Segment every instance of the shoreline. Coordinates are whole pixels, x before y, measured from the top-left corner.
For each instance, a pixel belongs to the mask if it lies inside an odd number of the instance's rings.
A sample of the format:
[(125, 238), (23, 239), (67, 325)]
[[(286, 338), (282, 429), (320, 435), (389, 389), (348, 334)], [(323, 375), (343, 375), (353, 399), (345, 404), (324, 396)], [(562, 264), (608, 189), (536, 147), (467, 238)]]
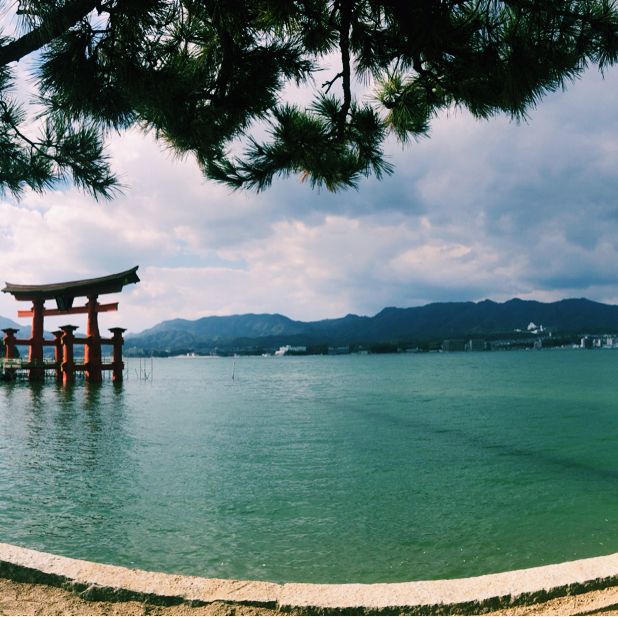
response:
[[(196, 606), (185, 603), (173, 605), (163, 605), (133, 600), (97, 600), (87, 599), (87, 595), (77, 593), (63, 588), (37, 583), (18, 582), (0, 577), (0, 615), (168, 615), (172, 616), (185, 615), (215, 615), (277, 616), (300, 614), (293, 611), (284, 612), (276, 608), (266, 608), (248, 604), (237, 604), (218, 602)], [(618, 615), (618, 586), (569, 596), (563, 596), (537, 604), (524, 604), (511, 608), (479, 614), (500, 616), (531, 615)]]
[[(329, 584), (277, 583), (206, 578), (159, 573), (74, 559), (0, 543), (0, 612), (4, 614), (36, 613), (41, 614), (227, 614), (262, 615), (295, 614), (407, 614), (411, 615), (486, 614), (613, 614), (618, 610), (618, 553), (546, 566), (460, 579), (367, 584)], [(13, 606), (1, 604), (11, 597)]]

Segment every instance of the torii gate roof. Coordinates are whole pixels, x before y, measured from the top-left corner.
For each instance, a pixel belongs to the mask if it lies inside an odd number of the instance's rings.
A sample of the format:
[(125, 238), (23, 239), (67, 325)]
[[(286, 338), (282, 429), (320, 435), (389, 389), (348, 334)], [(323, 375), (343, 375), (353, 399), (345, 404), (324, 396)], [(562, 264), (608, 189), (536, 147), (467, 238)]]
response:
[(139, 265), (135, 267), (127, 271), (96, 278), (52, 284), (32, 285), (25, 285), (6, 283), (1, 292), (12, 294), (18, 301), (27, 301), (55, 299), (59, 308), (70, 308), (75, 297), (79, 297), (121, 292), (124, 285), (140, 282), (137, 272)]

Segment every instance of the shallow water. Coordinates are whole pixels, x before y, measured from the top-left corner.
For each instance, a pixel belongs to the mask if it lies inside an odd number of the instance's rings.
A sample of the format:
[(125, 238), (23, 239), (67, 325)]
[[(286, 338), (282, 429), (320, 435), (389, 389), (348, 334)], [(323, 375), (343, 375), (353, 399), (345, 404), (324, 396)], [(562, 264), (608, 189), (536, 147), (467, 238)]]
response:
[(551, 351), (407, 355), (214, 359), (168, 359), (155, 361), (153, 380), (136, 380), (137, 360), (129, 360), (129, 380), (119, 388), (107, 382), (96, 388), (81, 383), (67, 390), (50, 383), (35, 387), (26, 382), (0, 385), (0, 541), (101, 562), (206, 576), (313, 582), (370, 582), (459, 577), (618, 552), (618, 351)]

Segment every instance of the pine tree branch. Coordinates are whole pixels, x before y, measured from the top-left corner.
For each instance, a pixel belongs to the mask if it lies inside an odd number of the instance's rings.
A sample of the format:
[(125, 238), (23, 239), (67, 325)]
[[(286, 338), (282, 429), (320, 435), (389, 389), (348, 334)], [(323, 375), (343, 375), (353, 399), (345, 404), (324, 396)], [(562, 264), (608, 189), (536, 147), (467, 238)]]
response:
[(5, 101), (0, 98), (0, 108), (3, 112), (2, 120), (6, 122), (17, 137), (31, 147), (31, 151), (35, 151), (39, 154), (55, 162), (57, 162), (55, 158), (47, 153), (42, 147), (42, 145), (33, 141), (20, 131), (18, 127), (11, 119), (9, 107)]
[[(596, 26), (602, 26), (605, 22), (589, 14), (568, 10), (562, 10), (552, 7), (552, 13), (557, 16), (568, 19), (575, 19)], [(537, 13), (541, 10), (543, 10), (543, 6), (533, 0), (508, 0), (507, 4), (511, 5), (531, 13)]]
[[(75, 183), (79, 184), (91, 193), (96, 199), (100, 197), (111, 198), (114, 192), (119, 190), (120, 186), (115, 177), (108, 172), (106, 162), (95, 160), (100, 157), (100, 153), (95, 153), (95, 158), (85, 161), (70, 155), (68, 156), (62, 153), (62, 142), (51, 140), (47, 137), (44, 142), (34, 141), (21, 132), (16, 123), (11, 117), (10, 109), (6, 101), (0, 98), (0, 109), (3, 113), (0, 117), (10, 128), (16, 137), (29, 147), (31, 161), (37, 156), (41, 157), (56, 165), (57, 173), (50, 173), (45, 180), (46, 185), (62, 177), (65, 169), (71, 170)], [(30, 186), (34, 186), (29, 179), (24, 179)], [(85, 156), (88, 157), (88, 153), (84, 151)], [(49, 150), (54, 150), (51, 154)]]
[(343, 77), (343, 72), (339, 72), (330, 80), (328, 80), (322, 83), (322, 88), (325, 88), (325, 94), (328, 94), (331, 88), (337, 80)]
[(351, 71), (350, 62), (350, 31), (352, 16), (352, 0), (341, 0), (340, 35), (340, 46), (342, 62), (342, 82), (344, 97), (343, 103), (340, 114), (338, 131), (340, 139), (343, 139), (346, 119), (350, 109), (351, 101), (351, 92), (350, 75)]
[(0, 67), (20, 59), (39, 49), (64, 33), (69, 28), (85, 17), (100, 4), (99, 0), (74, 0), (57, 10), (53, 17), (46, 18), (43, 23), (18, 39), (0, 47)]

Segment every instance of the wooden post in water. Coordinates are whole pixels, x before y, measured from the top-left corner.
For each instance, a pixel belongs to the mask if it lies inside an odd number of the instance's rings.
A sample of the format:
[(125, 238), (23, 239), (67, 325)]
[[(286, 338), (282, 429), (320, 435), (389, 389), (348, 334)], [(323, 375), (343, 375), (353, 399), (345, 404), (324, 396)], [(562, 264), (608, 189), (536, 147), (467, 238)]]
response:
[(118, 327), (110, 328), (109, 331), (113, 333), (112, 342), (113, 347), (112, 374), (112, 382), (121, 382), (123, 379), (123, 375), (124, 365), (122, 357), (122, 349), (124, 341), (122, 334), (127, 330), (125, 328)]
[(86, 335), (87, 341), (84, 352), (85, 374), (86, 381), (98, 383), (102, 381), (101, 357), (101, 349), (100, 334), (98, 324), (98, 308), (97, 295), (90, 295), (88, 299), (87, 307), (88, 311), (87, 316), (87, 324)]
[(74, 357), (74, 332), (78, 326), (66, 325), (61, 327), (63, 333), (62, 338), (62, 342), (63, 360), (61, 366), (63, 384), (73, 383), (75, 374)]
[[(5, 348), (5, 358), (9, 360), (17, 358), (17, 351), (15, 339), (16, 339), (15, 334), (20, 330), (13, 328), (6, 328), (1, 330), (5, 333), (5, 335), (3, 340)], [(13, 379), (15, 375), (15, 369), (8, 368), (5, 372), (5, 377), (8, 379)]]
[(5, 328), (1, 331), (5, 333), (3, 341), (5, 348), (5, 359), (13, 359), (17, 357), (17, 352), (15, 340), (15, 334), (20, 330), (13, 328)]
[(29, 371), (29, 379), (32, 381), (39, 381), (44, 379), (43, 357), (44, 323), (44, 300), (33, 300), (32, 311), (32, 329), (29, 348), (29, 355), (28, 360), (33, 366)]

